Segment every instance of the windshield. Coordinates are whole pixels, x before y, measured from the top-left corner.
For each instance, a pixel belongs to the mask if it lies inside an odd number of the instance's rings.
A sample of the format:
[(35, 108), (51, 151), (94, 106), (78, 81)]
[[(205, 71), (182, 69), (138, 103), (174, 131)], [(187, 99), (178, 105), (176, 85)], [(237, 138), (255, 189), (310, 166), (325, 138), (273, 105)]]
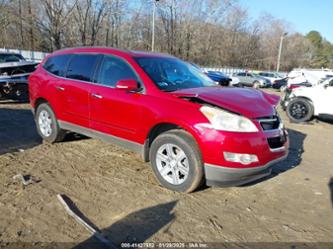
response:
[(13, 62), (19, 62), (20, 60), (24, 60), (24, 59), (21, 55), (17, 54), (0, 54), (0, 63)]
[(209, 78), (197, 68), (176, 58), (147, 57), (134, 58), (141, 67), (149, 76), (161, 90), (166, 91), (173, 91), (182, 89), (191, 88), (206, 87), (217, 86), (217, 84)]

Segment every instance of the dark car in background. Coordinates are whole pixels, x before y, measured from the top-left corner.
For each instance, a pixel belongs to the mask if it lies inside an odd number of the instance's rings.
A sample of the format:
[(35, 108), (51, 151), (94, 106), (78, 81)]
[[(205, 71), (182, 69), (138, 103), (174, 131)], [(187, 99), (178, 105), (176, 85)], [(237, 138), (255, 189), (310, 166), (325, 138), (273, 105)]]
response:
[(229, 86), (232, 79), (227, 76), (221, 72), (219, 71), (210, 71), (210, 70), (205, 73), (210, 79), (211, 79), (216, 82), (220, 85), (225, 86)]
[(208, 71), (203, 70), (201, 67), (194, 63), (190, 62), (188, 63), (192, 65), (192, 66), (199, 70), (203, 73), (207, 75), (210, 79), (222, 86), (230, 86), (230, 82), (233, 80), (226, 75), (219, 71), (208, 70)]
[(0, 99), (28, 100), (28, 77), (35, 69), (38, 64), (39, 63), (26, 61), (24, 57), (20, 54), (14, 53), (0, 52)]
[(286, 78), (281, 78), (283, 79), (278, 79), (273, 82), (272, 84), (272, 88), (280, 90), (280, 91), (287, 86), (287, 83), (288, 79)]

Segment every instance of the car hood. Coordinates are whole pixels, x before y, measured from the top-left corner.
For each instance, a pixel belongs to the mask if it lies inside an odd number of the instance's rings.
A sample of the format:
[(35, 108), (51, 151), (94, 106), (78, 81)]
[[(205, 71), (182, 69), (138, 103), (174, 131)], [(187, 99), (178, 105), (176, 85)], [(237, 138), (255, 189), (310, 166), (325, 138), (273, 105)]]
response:
[(276, 95), (266, 93), (262, 91), (253, 89), (237, 88), (213, 87), (203, 87), (201, 88), (195, 88), (179, 90), (171, 93), (177, 97), (188, 99), (197, 99), (203, 102), (217, 106), (223, 109), (228, 110), (232, 112), (240, 114), (249, 118), (255, 118), (262, 117), (271, 116), (275, 114), (275, 106), (279, 103), (280, 97)]

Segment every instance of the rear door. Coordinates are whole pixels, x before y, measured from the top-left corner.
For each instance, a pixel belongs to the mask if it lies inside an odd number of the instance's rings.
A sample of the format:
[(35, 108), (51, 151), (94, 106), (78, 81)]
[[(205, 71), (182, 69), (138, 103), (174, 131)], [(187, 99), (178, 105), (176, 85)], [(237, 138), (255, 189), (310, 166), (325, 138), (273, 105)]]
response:
[(96, 66), (100, 57), (95, 54), (74, 54), (69, 62), (66, 74), (66, 79), (63, 83), (59, 85), (58, 91), (62, 92), (62, 96), (61, 103), (63, 111), (63, 120), (71, 123), (85, 127), (89, 127), (89, 96), (90, 88), (92, 84)]
[(47, 59), (47, 60), (43, 65), (44, 72), (38, 76), (41, 78), (38, 81), (41, 86), (47, 86), (47, 89), (43, 90), (44, 96), (49, 102), (58, 119), (62, 119), (63, 112), (62, 99), (64, 98), (63, 85), (67, 82), (64, 78), (66, 71), (68, 63), (72, 55), (68, 54), (59, 55), (53, 56)]
[(91, 128), (112, 135), (134, 141), (139, 141), (137, 134), (138, 132), (138, 128), (142, 122), (142, 102), (146, 96), (145, 94), (138, 92), (128, 92), (115, 88), (116, 83), (120, 80), (134, 79), (143, 86), (134, 70), (124, 59), (109, 55), (105, 55), (100, 65), (100, 69), (98, 71), (97, 84), (92, 86), (90, 94), (91, 116)]

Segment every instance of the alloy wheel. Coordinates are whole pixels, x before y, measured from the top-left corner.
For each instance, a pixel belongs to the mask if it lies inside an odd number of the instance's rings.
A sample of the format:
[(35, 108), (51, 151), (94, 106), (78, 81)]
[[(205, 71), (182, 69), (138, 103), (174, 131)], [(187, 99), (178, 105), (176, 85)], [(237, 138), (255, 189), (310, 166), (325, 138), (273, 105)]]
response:
[(43, 136), (48, 137), (52, 134), (52, 120), (50, 115), (46, 110), (42, 110), (39, 115), (38, 120), (39, 127), (41, 132)]
[(184, 151), (178, 146), (174, 144), (169, 143), (163, 145), (157, 150), (156, 161), (158, 171), (163, 178), (165, 180), (169, 183), (175, 185), (179, 185), (183, 183), (187, 178), (189, 174), (189, 162), (187, 157)]
[(305, 117), (308, 113), (308, 109), (307, 107), (304, 103), (300, 102), (296, 102), (292, 104), (290, 108), (290, 113), (293, 118), (297, 119), (301, 119)]

